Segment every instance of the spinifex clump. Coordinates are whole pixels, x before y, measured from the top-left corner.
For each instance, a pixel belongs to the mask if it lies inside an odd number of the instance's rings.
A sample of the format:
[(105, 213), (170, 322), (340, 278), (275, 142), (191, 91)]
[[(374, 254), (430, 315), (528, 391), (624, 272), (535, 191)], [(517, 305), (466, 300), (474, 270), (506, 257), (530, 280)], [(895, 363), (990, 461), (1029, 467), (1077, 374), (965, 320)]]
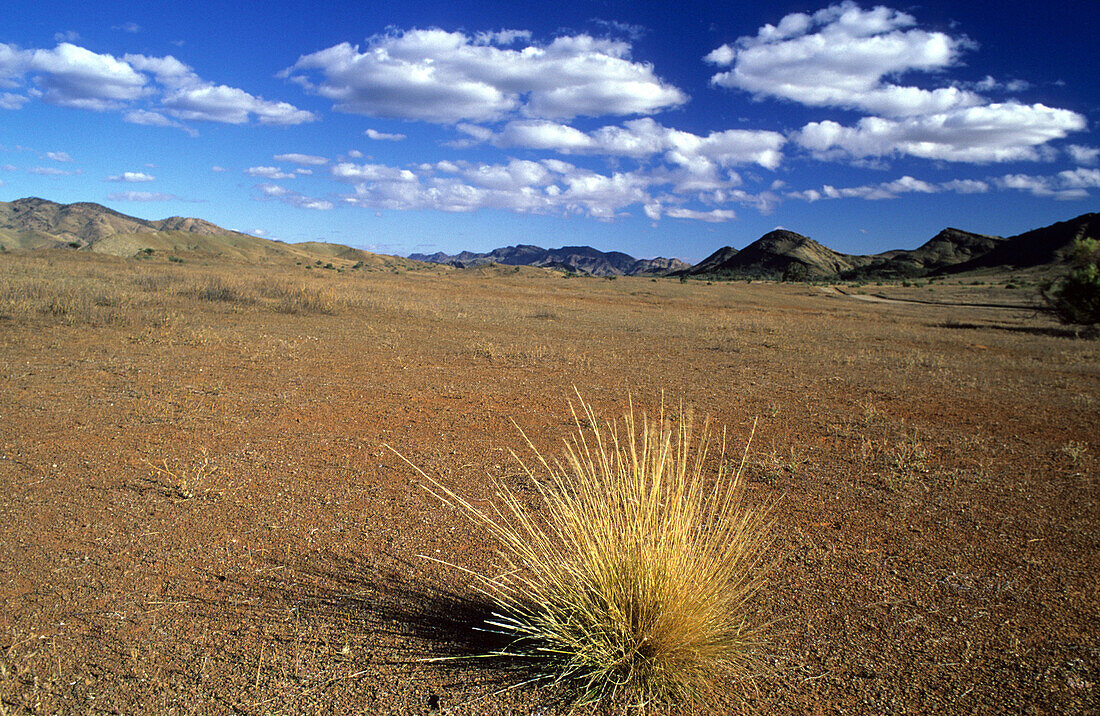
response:
[(706, 431), (694, 441), (690, 417), (683, 412), (637, 421), (631, 408), (620, 424), (599, 425), (590, 407), (582, 402), (575, 435), (567, 444), (563, 460), (548, 461), (536, 452), (538, 471), (523, 466), (539, 493), (534, 509), (502, 485), (498, 503), (489, 508), (476, 507), (430, 476), (433, 494), (462, 510), (498, 541), (504, 568), (499, 575), (475, 573), (479, 588), (493, 601), (495, 614), (484, 627), (501, 633), (510, 640), (508, 647), (494, 655), (529, 659), (545, 681), (572, 683), (581, 702), (606, 701), (637, 705), (686, 700), (705, 700), (716, 684), (726, 689), (750, 675), (761, 641), (761, 625), (751, 601), (762, 585), (762, 555), (769, 541), (770, 525), (766, 509), (746, 506), (740, 474), (727, 474), (722, 458), (712, 479), (704, 473), (708, 446)]

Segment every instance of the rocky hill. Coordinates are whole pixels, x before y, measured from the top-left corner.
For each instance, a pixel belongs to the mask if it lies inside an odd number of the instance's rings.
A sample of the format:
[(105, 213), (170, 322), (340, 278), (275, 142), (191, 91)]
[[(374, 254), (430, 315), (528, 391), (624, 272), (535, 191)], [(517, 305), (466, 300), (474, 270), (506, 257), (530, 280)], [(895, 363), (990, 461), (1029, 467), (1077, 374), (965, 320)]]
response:
[(627, 275), (657, 275), (688, 268), (689, 264), (674, 258), (637, 259), (620, 251), (604, 252), (588, 246), (568, 246), (555, 249), (546, 249), (531, 245), (518, 245), (498, 248), (486, 253), (475, 253), (466, 251), (453, 255), (443, 253), (427, 254), (410, 254), (409, 258), (414, 260), (446, 264), (462, 268), (468, 268), (493, 263), (504, 265), (523, 265), (558, 269), (598, 276)]
[(788, 230), (778, 229), (768, 233), (740, 251), (725, 247), (686, 272), (690, 276), (768, 277), (806, 278), (834, 276), (854, 268), (867, 261), (867, 257), (850, 256), (836, 252), (807, 237)]
[(926, 243), (914, 250), (894, 250), (867, 257), (868, 261), (851, 269), (841, 272), (841, 276), (846, 279), (885, 278), (906, 278), (932, 275), (986, 254), (1004, 242), (1002, 237), (977, 234), (949, 227), (940, 232)]
[(1065, 264), (1071, 255), (1073, 241), (1085, 237), (1100, 238), (1100, 213), (1088, 213), (1069, 220), (1026, 232), (999, 242), (990, 250), (966, 261), (945, 268), (942, 273), (953, 273), (983, 269), (1031, 269), (1049, 265)]

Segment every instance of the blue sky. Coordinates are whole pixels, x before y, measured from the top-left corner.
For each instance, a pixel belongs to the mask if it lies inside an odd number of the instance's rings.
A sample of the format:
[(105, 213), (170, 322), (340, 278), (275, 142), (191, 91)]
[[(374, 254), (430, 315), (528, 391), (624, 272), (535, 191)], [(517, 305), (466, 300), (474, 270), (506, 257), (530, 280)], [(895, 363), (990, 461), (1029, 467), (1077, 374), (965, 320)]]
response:
[(1094, 2), (1038, 3), (1017, 0), (870, 4), (850, 2), (437, 2), (99, 3), (9, 1), (0, 30), (0, 199), (38, 196), (60, 202), (93, 201), (139, 217), (197, 216), (230, 228), (288, 241), (332, 241), (388, 253), (482, 251), (509, 244), (588, 245), (644, 257), (663, 255), (697, 261), (723, 245), (744, 246), (778, 225), (798, 231), (842, 252), (863, 253), (918, 246), (946, 226), (1005, 236), (1100, 209), (1100, 79), (1091, 50), (1100, 9)]

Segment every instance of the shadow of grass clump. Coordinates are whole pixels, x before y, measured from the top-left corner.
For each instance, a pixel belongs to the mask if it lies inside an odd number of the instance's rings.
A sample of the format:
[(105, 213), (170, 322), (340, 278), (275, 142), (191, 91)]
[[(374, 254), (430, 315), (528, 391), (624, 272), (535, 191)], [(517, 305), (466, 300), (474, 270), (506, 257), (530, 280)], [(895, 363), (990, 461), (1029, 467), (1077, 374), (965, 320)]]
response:
[(325, 551), (271, 564), (260, 569), (256, 578), (238, 581), (224, 575), (208, 574), (223, 596), (207, 606), (224, 608), (232, 605), (224, 615), (230, 621), (262, 625), (268, 643), (278, 642), (288, 655), (304, 643), (327, 646), (331, 654), (340, 655), (340, 645), (354, 645), (355, 661), (347, 670), (353, 674), (333, 678), (368, 678), (395, 666), (403, 683), (422, 682), (449, 695), (460, 693), (471, 702), (512, 689), (535, 678), (536, 673), (528, 663), (500, 654), (508, 642), (503, 636), (482, 627), (494, 618), (492, 601), (478, 592), (448, 587), (439, 567), (388, 553), (342, 554)]

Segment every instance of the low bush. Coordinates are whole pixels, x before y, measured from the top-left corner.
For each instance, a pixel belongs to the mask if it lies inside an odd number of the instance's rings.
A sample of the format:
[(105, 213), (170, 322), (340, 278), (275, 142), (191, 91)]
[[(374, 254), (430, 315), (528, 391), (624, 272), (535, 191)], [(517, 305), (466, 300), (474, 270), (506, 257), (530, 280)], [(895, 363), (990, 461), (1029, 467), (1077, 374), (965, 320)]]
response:
[(1041, 287), (1041, 294), (1047, 306), (1063, 323), (1093, 326), (1100, 325), (1100, 241), (1090, 238), (1076, 240), (1073, 250), (1072, 268), (1066, 275)]

